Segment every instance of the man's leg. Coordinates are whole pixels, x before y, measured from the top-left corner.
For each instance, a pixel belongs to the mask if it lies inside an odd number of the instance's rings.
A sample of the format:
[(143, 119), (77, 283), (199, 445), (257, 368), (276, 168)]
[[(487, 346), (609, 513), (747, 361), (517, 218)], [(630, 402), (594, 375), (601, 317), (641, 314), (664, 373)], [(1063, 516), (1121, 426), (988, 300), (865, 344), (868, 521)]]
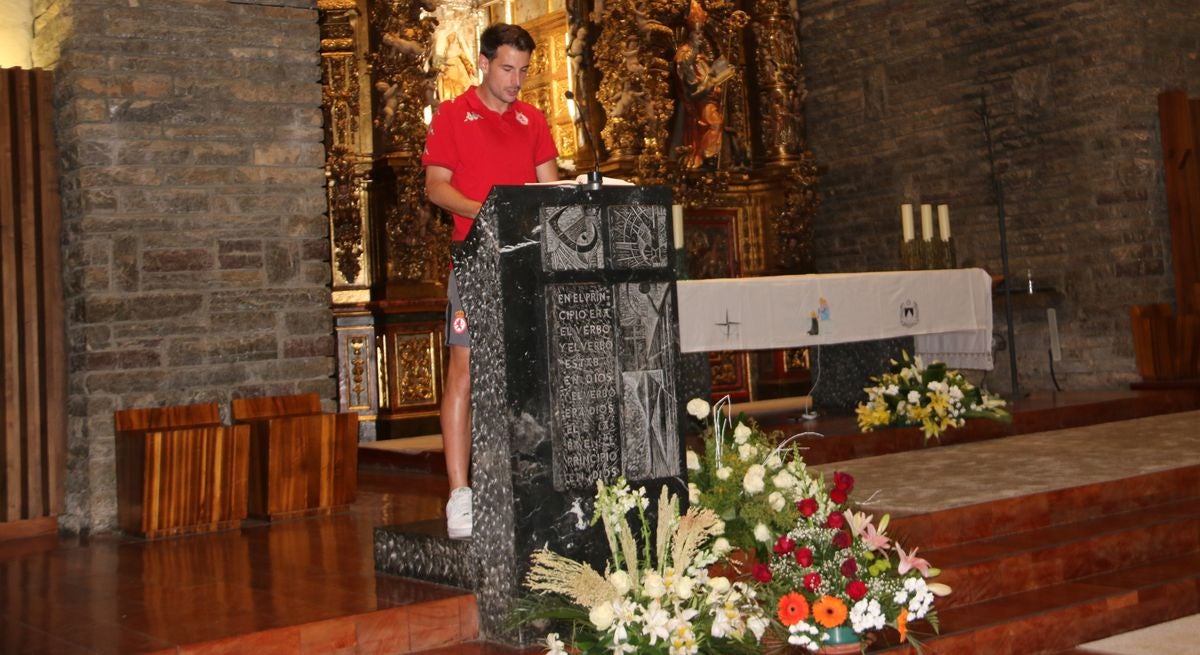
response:
[(447, 330), (446, 341), (449, 348), (449, 359), (445, 375), (445, 386), (440, 417), (444, 455), (451, 493), (446, 508), (447, 532), (450, 537), (458, 539), (471, 537), (473, 517), (473, 501), (470, 486), (471, 419), (470, 340), (467, 320), (457, 289), (456, 279), (452, 273), (448, 282)]
[(470, 348), (453, 345), (449, 347), (450, 352), (440, 419), (443, 439), (444, 454), (451, 491), (460, 487), (469, 486), (470, 438), (471, 433), (470, 416), (470, 373), (469, 368)]

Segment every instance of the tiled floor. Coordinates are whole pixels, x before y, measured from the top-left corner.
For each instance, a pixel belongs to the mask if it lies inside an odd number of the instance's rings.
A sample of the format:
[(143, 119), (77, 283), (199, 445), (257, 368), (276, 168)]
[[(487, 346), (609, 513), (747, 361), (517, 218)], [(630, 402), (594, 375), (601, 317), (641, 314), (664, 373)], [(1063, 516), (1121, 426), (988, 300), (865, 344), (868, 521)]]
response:
[[(112, 535), (83, 540), (52, 537), (0, 543), (0, 652), (26, 655), (147, 652), (206, 642), (207, 646), (184, 652), (244, 652), (253, 645), (256, 655), (272, 652), (370, 652), (398, 653), (455, 643), (478, 634), (474, 597), (451, 588), (378, 575), (374, 572), (372, 530), (377, 525), (437, 516), (446, 492), (445, 480), (429, 476), (378, 476), (365, 471), (360, 477), (359, 499), (351, 512), (333, 516), (249, 526), (239, 530), (146, 542)], [(263, 635), (253, 643), (231, 644), (220, 640), (254, 631)]]

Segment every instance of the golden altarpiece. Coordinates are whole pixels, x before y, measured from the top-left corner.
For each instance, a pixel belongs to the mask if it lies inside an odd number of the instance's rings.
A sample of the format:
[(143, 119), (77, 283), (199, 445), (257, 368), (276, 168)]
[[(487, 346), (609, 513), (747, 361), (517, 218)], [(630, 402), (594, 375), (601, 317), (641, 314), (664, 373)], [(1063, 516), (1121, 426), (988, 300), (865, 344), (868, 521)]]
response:
[[(436, 432), (444, 359), (443, 318), (450, 243), (450, 218), (424, 200), (421, 155), (427, 122), (439, 102), (453, 97), (477, 82), (477, 36), (490, 22), (503, 21), (524, 25), (537, 44), (521, 97), (546, 113), (566, 176), (599, 167), (606, 176), (672, 187), (675, 201), (685, 207), (685, 274), (693, 279), (812, 272), (811, 224), (817, 205), (815, 165), (804, 147), (804, 80), (798, 52), (797, 18), (787, 0), (565, 0), (372, 0), (320, 0), (332, 281), (341, 410), (356, 411), (380, 438)], [(803, 392), (808, 378), (806, 350), (757, 353), (722, 353), (711, 356), (714, 394), (743, 399)]]

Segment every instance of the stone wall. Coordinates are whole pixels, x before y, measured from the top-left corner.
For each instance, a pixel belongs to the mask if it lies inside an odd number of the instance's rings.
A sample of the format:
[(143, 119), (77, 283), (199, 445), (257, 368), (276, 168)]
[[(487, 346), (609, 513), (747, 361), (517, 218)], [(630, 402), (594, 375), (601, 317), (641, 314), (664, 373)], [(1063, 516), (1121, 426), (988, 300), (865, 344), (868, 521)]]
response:
[[(1004, 189), (1011, 274), (1023, 280), (1029, 268), (1036, 282), (1058, 292), (1017, 299), (1013, 309), (1022, 390), (1053, 388), (1048, 369), (1046, 307), (1057, 308), (1064, 358), (1055, 367), (1060, 384), (1069, 390), (1123, 387), (1137, 379), (1128, 318), (1129, 305), (1167, 301), (1174, 297), (1155, 96), (1164, 88), (1183, 87), (1200, 96), (1200, 15), (1193, 0), (1165, 0), (1148, 4), (1132, 0), (982, 0), (904, 3), (869, 0), (799, 0), (801, 47), (808, 77), (807, 121), (810, 147), (826, 171), (822, 179), (823, 204), (817, 220), (818, 268), (822, 272), (884, 270), (899, 267), (899, 204), (907, 202), (949, 203), (960, 264), (1001, 272), (998, 214), (979, 109), (983, 92), (992, 115), (998, 175)], [(1008, 353), (1000, 352), (988, 385), (1003, 392), (1009, 387)], [(996, 301), (997, 334), (1004, 334), (1003, 303)]]
[(335, 390), (324, 186), (317, 14), (309, 1), (229, 2), (222, 0), (39, 0), (35, 5), (34, 65), (55, 68), (58, 140), (63, 163), (65, 289), (69, 359), (68, 497), (61, 525), (69, 530), (102, 530), (114, 527), (116, 515), (113, 412), (118, 409), (216, 401), (227, 411), (232, 397), (317, 391), (332, 409)]

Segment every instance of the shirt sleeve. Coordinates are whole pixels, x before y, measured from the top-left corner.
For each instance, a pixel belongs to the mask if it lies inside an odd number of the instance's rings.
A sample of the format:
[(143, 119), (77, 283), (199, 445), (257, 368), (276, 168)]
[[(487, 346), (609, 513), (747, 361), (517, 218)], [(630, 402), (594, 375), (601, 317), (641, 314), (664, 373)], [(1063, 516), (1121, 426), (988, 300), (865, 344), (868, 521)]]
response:
[(436, 165), (453, 171), (457, 169), (459, 160), (457, 150), (456, 142), (453, 136), (449, 116), (449, 102), (446, 102), (433, 117), (427, 133), (422, 159), (422, 166)]
[(558, 157), (558, 152), (549, 128), (548, 123), (544, 116), (539, 110), (538, 114), (541, 118), (541, 123), (539, 133), (538, 141), (535, 145), (534, 155), (534, 162), (536, 166)]

